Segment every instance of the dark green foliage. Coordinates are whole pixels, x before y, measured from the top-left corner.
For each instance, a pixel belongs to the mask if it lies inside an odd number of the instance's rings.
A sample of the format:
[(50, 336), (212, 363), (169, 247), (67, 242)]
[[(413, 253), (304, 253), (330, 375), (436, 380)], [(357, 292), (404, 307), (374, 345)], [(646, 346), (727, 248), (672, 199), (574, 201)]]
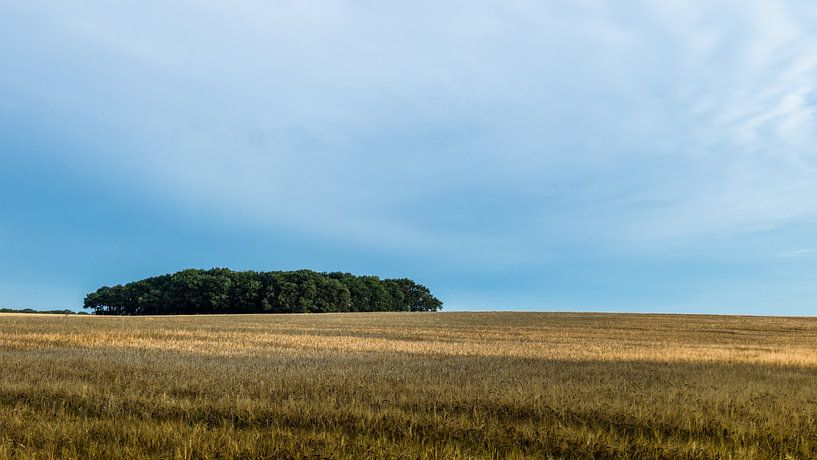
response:
[(236, 272), (221, 267), (208, 270), (188, 269), (169, 275), (163, 275), (112, 287), (105, 286), (86, 296), (83, 308), (94, 309), (96, 314), (121, 315), (264, 313), (306, 313), (368, 311), (436, 311), (442, 308), (442, 303), (430, 293), (429, 289), (408, 279), (381, 279), (375, 276), (357, 276), (342, 272), (322, 273), (309, 270), (265, 272), (244, 271)]

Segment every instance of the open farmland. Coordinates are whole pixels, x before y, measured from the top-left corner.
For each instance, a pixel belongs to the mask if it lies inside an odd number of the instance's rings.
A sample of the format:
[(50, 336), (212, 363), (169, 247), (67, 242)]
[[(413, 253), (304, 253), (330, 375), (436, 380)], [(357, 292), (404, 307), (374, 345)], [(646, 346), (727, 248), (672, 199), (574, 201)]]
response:
[(250, 458), (265, 457), (506, 457), (817, 458), (817, 319), (795, 318), (658, 315), (531, 313), (352, 313), (347, 314), (165, 317), (101, 317), (26, 315), (0, 315), (0, 457)]

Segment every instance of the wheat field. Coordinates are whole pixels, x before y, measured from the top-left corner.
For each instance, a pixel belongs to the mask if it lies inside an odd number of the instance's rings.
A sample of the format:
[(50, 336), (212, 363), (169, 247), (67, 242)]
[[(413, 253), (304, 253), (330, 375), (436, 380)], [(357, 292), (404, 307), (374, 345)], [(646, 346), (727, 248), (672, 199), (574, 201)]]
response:
[(607, 458), (817, 458), (817, 319), (810, 318), (560, 313), (349, 313), (313, 315), (126, 317), (0, 315), (0, 458)]

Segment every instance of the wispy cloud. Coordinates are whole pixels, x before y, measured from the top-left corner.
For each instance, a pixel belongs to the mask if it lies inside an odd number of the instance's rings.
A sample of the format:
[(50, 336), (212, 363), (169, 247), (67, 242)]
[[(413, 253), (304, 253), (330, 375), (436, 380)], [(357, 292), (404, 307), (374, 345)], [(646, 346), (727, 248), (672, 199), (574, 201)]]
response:
[(795, 258), (810, 257), (817, 256), (817, 249), (798, 249), (794, 250), (788, 251), (778, 254), (778, 257), (783, 258)]

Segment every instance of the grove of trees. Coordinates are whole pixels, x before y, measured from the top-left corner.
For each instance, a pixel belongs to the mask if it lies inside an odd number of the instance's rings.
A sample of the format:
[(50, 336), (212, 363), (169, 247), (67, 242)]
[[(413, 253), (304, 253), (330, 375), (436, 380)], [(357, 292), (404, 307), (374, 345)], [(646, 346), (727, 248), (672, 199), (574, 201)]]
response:
[(220, 314), (235, 313), (301, 313), (399, 311), (436, 311), (442, 308), (442, 302), (433, 296), (427, 288), (409, 279), (381, 279), (375, 276), (357, 276), (342, 272), (321, 273), (308, 270), (263, 272), (247, 271), (234, 271), (224, 268), (214, 268), (209, 270), (191, 269), (111, 287), (105, 286), (86, 296), (83, 307), (102, 315)]

